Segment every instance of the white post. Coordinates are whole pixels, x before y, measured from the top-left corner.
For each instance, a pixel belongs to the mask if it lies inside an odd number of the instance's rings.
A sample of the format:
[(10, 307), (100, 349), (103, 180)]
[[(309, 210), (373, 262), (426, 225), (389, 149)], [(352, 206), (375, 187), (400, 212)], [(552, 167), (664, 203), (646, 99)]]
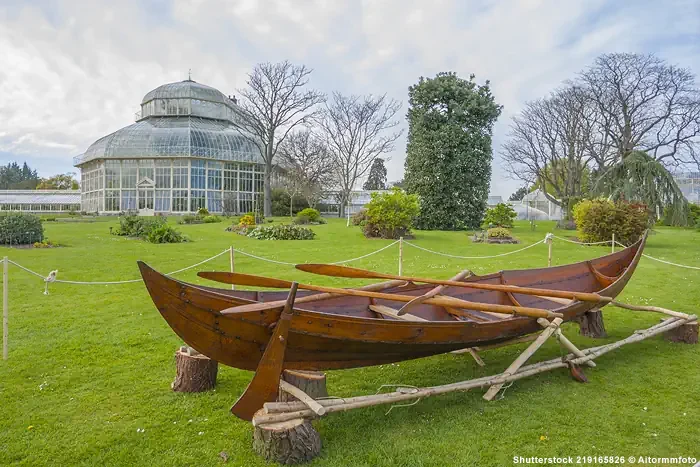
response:
[[(230, 271), (231, 273), (235, 272), (234, 269), (234, 249), (232, 245), (230, 248)], [(235, 290), (235, 286), (233, 283), (231, 286), (231, 290)]]
[(7, 360), (8, 356), (8, 325), (9, 303), (9, 261), (7, 255), (3, 259), (3, 360)]
[(401, 276), (402, 274), (403, 254), (403, 237), (400, 237), (399, 242), (399, 256), (398, 275)]
[(612, 253), (616, 252), (615, 251), (615, 234), (613, 231), (612, 236)]
[(548, 267), (551, 267), (552, 265), (552, 245), (553, 243), (551, 239), (548, 242)]

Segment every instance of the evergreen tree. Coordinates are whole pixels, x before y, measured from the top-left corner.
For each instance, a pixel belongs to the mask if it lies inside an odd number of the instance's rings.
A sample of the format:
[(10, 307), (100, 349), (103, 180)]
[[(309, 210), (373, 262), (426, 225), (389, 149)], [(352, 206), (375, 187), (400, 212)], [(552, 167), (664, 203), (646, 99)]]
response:
[(34, 189), (39, 181), (39, 178), (36, 170), (33, 170), (25, 163), (21, 166), (15, 162), (7, 163), (7, 166), (0, 166), (0, 189)]
[(527, 186), (523, 186), (519, 188), (508, 198), (508, 201), (521, 201), (528, 192)]
[(368, 178), (363, 186), (363, 190), (383, 190), (387, 189), (387, 170), (384, 164), (384, 159), (380, 158), (375, 158), (371, 166)]
[(486, 206), (490, 182), (492, 154), (492, 128), (501, 111), (491, 92), (488, 81), (483, 85), (476, 85), (473, 74), (468, 81), (458, 77), (454, 72), (438, 73), (435, 78), (420, 78), (418, 84), (409, 87), (409, 103), (408, 118), (409, 128), (405, 174), (407, 191), (421, 196), (421, 211), (416, 223), (416, 228), (451, 230), (465, 228), (479, 228)]

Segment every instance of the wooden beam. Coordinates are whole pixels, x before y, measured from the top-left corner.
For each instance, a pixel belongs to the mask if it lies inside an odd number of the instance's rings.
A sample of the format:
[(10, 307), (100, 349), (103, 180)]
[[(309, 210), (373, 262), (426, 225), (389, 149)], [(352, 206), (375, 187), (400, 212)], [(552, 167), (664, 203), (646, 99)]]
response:
[[(564, 348), (571, 352), (578, 357), (585, 357), (585, 354), (580, 350), (567, 338), (563, 334), (560, 327), (556, 328), (555, 332), (560, 343)], [(545, 319), (538, 319), (537, 322), (544, 328), (550, 327), (550, 322)], [(596, 365), (591, 359), (585, 363), (590, 367), (595, 367)]]
[(319, 416), (326, 414), (326, 409), (310, 396), (300, 389), (284, 380), (280, 380), (279, 385), (280, 389), (284, 391), (298, 399), (306, 405), (315, 413)]
[[(510, 376), (517, 372), (528, 359), (538, 350), (563, 322), (562, 318), (555, 318), (548, 326), (526, 350), (522, 353), (516, 359), (503, 373), (504, 376)], [(505, 384), (502, 383), (492, 385), (484, 395), (483, 398), (486, 400), (491, 401)]]
[(416, 321), (427, 322), (428, 320), (419, 317), (411, 314), (406, 313), (402, 315), (398, 315), (398, 310), (387, 306), (381, 305), (369, 305), (369, 309), (379, 314), (396, 318), (400, 320), (412, 321)]

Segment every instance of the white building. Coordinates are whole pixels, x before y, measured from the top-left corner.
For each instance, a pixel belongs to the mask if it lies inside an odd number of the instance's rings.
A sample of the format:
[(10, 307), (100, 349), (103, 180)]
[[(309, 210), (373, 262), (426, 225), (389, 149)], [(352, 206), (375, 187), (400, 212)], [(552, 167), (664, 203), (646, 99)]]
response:
[(81, 170), (81, 203), (83, 212), (115, 213), (138, 210), (147, 212), (174, 213), (195, 212), (205, 206), (210, 212), (222, 212), (226, 202), (228, 212), (241, 213), (252, 211), (263, 186), (263, 170), (262, 159), (250, 136), (238, 130), (232, 123), (245, 116), (233, 100), (217, 90), (190, 80), (163, 85), (147, 93), (143, 98), (136, 122), (99, 139), (82, 154), (74, 159), (74, 165)]

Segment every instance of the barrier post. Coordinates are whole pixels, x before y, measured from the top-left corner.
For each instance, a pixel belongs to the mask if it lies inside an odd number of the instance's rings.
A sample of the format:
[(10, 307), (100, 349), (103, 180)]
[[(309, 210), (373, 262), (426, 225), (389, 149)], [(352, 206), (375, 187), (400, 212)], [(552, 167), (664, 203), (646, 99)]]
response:
[[(229, 252), (230, 250), (230, 271), (231, 273), (235, 272), (234, 269), (234, 250), (233, 246), (231, 246)], [(235, 286), (233, 283), (231, 286), (231, 290), (235, 290)]]
[(548, 244), (548, 256), (547, 267), (551, 267), (552, 263), (552, 251), (553, 237), (551, 233), (547, 233), (549, 234), (546, 234), (544, 242)]
[(8, 360), (8, 340), (9, 336), (8, 325), (9, 303), (9, 261), (7, 255), (3, 259), (3, 360)]
[(398, 275), (402, 275), (403, 255), (403, 237), (400, 237), (399, 242), (399, 254)]
[(615, 234), (613, 231), (612, 236), (612, 253), (616, 252), (615, 251)]

